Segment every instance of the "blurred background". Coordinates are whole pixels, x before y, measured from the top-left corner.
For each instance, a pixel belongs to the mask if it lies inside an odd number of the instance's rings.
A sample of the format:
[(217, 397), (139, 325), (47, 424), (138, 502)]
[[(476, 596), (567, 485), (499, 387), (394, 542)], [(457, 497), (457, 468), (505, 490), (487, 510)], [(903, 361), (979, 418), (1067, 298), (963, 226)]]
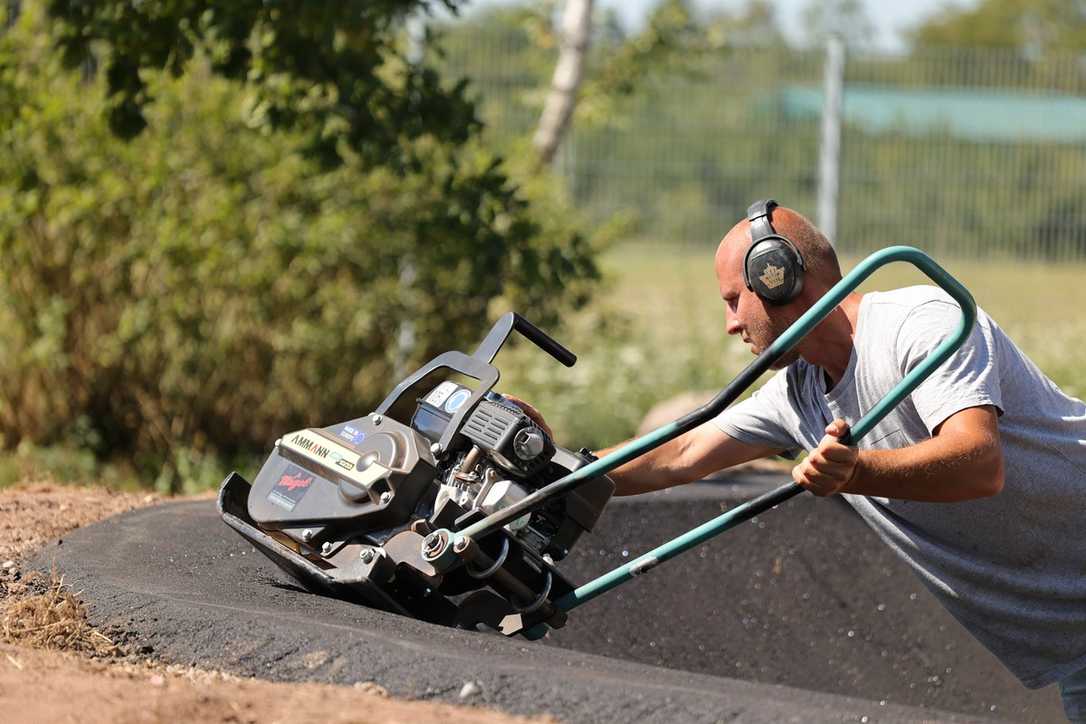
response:
[[(360, 1), (318, 7), (302, 2), (216, 4), (186, 0), (166, 4), (7, 0), (0, 14), (0, 485), (36, 476), (183, 492), (214, 487), (232, 466), (250, 472), (278, 434), (366, 414), (406, 374), (445, 348), (471, 351), (500, 313), (514, 309), (544, 327), (581, 357), (568, 371), (528, 344), (511, 344), (499, 357), (500, 389), (536, 403), (567, 448), (604, 446), (631, 435), (650, 406), (684, 393), (718, 390), (751, 359), (745, 347), (728, 341), (711, 262), (717, 243), (753, 200), (770, 196), (814, 219), (834, 241), (846, 267), (891, 243), (918, 245), (948, 268), (1054, 381), (1076, 396), (1086, 394), (1081, 310), (1086, 308), (1086, 3), (1079, 0), (968, 0), (887, 4), (874, 0)], [(865, 290), (922, 281), (906, 268), (881, 271)]]

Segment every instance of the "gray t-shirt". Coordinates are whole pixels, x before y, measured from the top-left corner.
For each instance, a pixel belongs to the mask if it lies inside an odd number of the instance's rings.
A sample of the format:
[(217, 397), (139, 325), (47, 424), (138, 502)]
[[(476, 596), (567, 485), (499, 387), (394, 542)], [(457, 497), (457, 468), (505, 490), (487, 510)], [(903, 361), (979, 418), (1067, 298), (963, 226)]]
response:
[[(934, 503), (851, 495), (844, 497), (878, 533), (907, 562), (942, 603), (1029, 688), (1040, 688), (1086, 666), (1086, 403), (1066, 395), (1038, 369), (982, 310), (968, 341), (857, 444), (862, 449), (901, 448), (930, 438), (934, 429), (952, 414), (970, 407), (993, 404), (998, 410), (1005, 476), (1003, 491), (994, 497), (955, 503)], [(918, 286), (862, 296), (851, 359), (842, 379), (829, 391), (821, 369), (801, 360), (778, 372), (755, 395), (720, 414), (714, 421), (723, 432), (740, 441), (774, 446), (790, 453), (815, 448), (834, 417), (853, 424), (958, 326), (961, 309), (947, 294), (931, 286)]]

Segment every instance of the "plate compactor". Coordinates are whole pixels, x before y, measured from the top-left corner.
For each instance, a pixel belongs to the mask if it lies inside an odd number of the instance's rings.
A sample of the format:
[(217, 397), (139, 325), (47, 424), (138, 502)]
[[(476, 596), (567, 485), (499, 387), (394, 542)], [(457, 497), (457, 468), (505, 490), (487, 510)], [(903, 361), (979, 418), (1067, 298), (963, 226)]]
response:
[(615, 489), (606, 473), (708, 420), (724, 410), (877, 268), (893, 261), (911, 262), (947, 291), (962, 307), (960, 327), (851, 428), (844, 441), (855, 443), (964, 342), (975, 322), (975, 305), (968, 291), (919, 249), (889, 247), (868, 257), (826, 294), (708, 404), (597, 460), (589, 451), (563, 449), (519, 407), (493, 389), (500, 376), (492, 361), (514, 329), (568, 367), (577, 360), (572, 353), (518, 314), (503, 315), (472, 354), (446, 351), (401, 382), (372, 414), (322, 428), (303, 429), (281, 436), (251, 485), (235, 471), (222, 483), (218, 505), (225, 522), (308, 590), (435, 623), (535, 639), (566, 622), (568, 611), (803, 491), (793, 482), (745, 503), (598, 578), (578, 586), (561, 574), (559, 564), (583, 533), (591, 530)]

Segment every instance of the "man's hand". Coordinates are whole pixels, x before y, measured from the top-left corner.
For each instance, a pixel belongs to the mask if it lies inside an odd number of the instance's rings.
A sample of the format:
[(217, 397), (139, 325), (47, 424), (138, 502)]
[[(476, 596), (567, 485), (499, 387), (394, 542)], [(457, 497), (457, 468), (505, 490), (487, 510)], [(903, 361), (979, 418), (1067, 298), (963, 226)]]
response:
[(548, 435), (553, 441), (554, 435), (551, 429), (544, 420), (541, 414), (530, 404), (516, 397), (506, 394), (502, 396), (511, 403), (522, 409), (526, 415)]
[(818, 496), (828, 496), (841, 492), (852, 480), (856, 473), (858, 458), (858, 450), (854, 447), (846, 446), (838, 440), (848, 432), (848, 426), (844, 420), (836, 419), (826, 427), (826, 435), (802, 462), (793, 468), (792, 475), (794, 481), (808, 490)]

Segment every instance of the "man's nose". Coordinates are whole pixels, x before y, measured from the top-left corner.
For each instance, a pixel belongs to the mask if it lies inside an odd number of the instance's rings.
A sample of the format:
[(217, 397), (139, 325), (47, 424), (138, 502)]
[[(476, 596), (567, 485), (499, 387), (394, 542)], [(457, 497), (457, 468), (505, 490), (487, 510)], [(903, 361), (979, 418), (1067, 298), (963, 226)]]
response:
[(726, 332), (730, 335), (735, 335), (741, 333), (741, 325), (736, 316), (730, 310), (726, 312)]

